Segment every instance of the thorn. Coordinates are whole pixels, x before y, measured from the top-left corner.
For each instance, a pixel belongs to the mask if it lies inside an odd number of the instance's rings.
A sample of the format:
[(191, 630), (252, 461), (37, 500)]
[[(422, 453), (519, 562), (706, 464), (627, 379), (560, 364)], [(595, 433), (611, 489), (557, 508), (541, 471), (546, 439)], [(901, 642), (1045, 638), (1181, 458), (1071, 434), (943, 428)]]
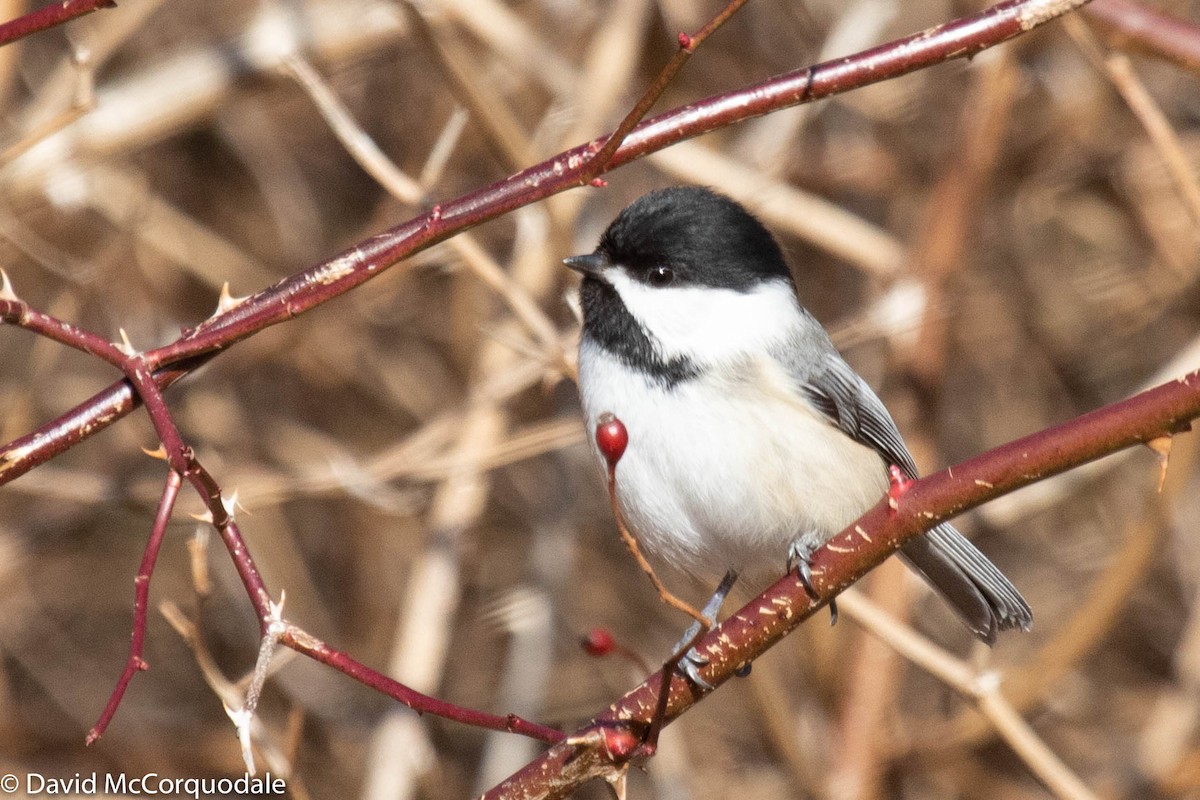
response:
[(222, 495), (221, 501), (226, 513), (231, 521), (235, 519), (236, 511), (239, 507), (244, 511), (250, 512), (239, 504), (238, 494), (239, 490), (235, 488), (227, 497)]
[(256, 774), (256, 770), (251, 745), (251, 724), (254, 716), (245, 708), (234, 709), (225, 704), (225, 711), (235, 726), (240, 744), (244, 763), (248, 773), (252, 776)]
[(270, 621), (267, 627), (267, 635), (277, 640), (286, 632), (287, 624), (282, 615), (283, 610), (286, 599), (286, 590), (281, 590), (280, 598), (279, 602), (269, 601), (269, 606), (268, 617)]
[(244, 302), (248, 296), (239, 297), (231, 295), (229, 282), (225, 282), (220, 290), (217, 308), (212, 317), (216, 317), (229, 311)]
[(192, 518), (202, 523), (205, 523), (210, 525), (214, 523), (214, 519), (210, 509), (200, 514), (189, 514)]
[(0, 300), (19, 301), (19, 299), (16, 295), (8, 275), (1, 267), (0, 270)]
[(121, 342), (114, 345), (127, 356), (131, 356), (135, 355), (137, 351), (133, 346), (124, 328), (119, 328), (119, 331)]
[(888, 497), (888, 506), (894, 514), (899, 508), (899, 498), (906, 493), (913, 482), (897, 465), (890, 465), (888, 469), (890, 486), (887, 493)]
[(141, 449), (143, 453), (152, 458), (164, 461), (168, 461), (168, 457), (164, 445), (160, 444), (157, 448), (153, 450), (143, 447)]
[(1145, 444), (1158, 455), (1160, 463), (1159, 478), (1157, 487), (1157, 491), (1161, 494), (1166, 479), (1169, 463), (1169, 458), (1173, 440), (1171, 436), (1167, 435), (1150, 440)]
[(627, 800), (627, 786), (628, 764), (621, 767), (610, 774), (606, 775), (605, 779), (609, 784), (618, 800)]

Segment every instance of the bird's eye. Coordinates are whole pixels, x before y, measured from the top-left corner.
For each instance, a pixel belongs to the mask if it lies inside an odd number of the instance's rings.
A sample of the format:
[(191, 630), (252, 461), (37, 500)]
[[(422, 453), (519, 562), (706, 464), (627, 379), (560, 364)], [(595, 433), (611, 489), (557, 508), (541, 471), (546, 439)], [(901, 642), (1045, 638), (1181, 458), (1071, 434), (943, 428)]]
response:
[(675, 277), (674, 273), (670, 268), (663, 266), (656, 266), (651, 269), (647, 276), (648, 283), (652, 286), (657, 287), (664, 287), (669, 285), (673, 282)]

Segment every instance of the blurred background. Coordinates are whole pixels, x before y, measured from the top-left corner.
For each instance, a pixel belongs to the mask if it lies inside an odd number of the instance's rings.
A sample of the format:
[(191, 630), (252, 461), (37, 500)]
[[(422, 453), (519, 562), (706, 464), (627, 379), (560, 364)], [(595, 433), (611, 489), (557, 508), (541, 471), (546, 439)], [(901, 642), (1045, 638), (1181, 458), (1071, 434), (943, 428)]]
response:
[[(589, 658), (578, 641), (596, 627), (651, 663), (663, 658), (687, 621), (663, 606), (620, 544), (583, 434), (571, 372), (576, 326), (563, 256), (589, 251), (611, 216), (645, 190), (683, 182), (710, 185), (748, 203), (781, 238), (804, 300), (890, 407), (923, 469), (937, 469), (1196, 368), (1199, 361), (1200, 77), (1185, 67), (1132, 53), (1095, 12), (978, 56), (691, 140), (609, 174), (607, 188), (584, 188), (518, 211), (423, 253), (325, 307), (238, 344), (166, 395), (186, 438), (227, 491), (238, 490), (242, 531), (274, 597), (286, 590), (286, 618), (411, 686), (457, 703), (573, 728), (641, 680), (642, 669), (625, 657)], [(676, 31), (694, 31), (720, 6), (716, 0), (221, 0), (205, 3), (122, 0), (119, 6), (0, 50), (0, 263), (32, 306), (143, 349), (167, 343), (214, 311), (223, 284), (248, 295), (417, 213), (610, 130), (674, 51)], [(1022, 590), (1036, 612), (1033, 633), (1005, 635), (987, 652), (919, 582), (891, 563), (867, 579), (835, 628), (818, 616), (665, 732), (660, 757), (629, 776), (632, 798), (1179, 798), (1200, 796), (1200, 510), (1194, 436), (1177, 436), (1161, 492), (1159, 455), (1143, 447), (1001, 500), (958, 522)], [(196, 499), (185, 489), (154, 576), (145, 660), (105, 738), (83, 747), (128, 654), (134, 578), (165, 474), (146, 416), (138, 412), (0, 490), (0, 772), (65, 777), (81, 772), (207, 776), (241, 775), (241, 754), (221, 698), (234, 701), (258, 651), (257, 624), (219, 539), (206, 544)], [(288, 776), (292, 797), (443, 798), (482, 792), (540, 751), (538, 743), (418, 716), (330, 669), (284, 653), (260, 706), (259, 765)], [(934, 0), (758, 0), (702, 46), (657, 107), (658, 111), (926, 28), (983, 6)], [(26, 434), (112, 382), (112, 368), (16, 329), (0, 329), (0, 440)], [(882, 630), (926, 637), (961, 671), (997, 676), (1034, 749), (1018, 753), (975, 702), (862, 629), (868, 599), (887, 613)], [(698, 602), (712, 587), (668, 570), (668, 584)], [(1200, 19), (1197, 3), (1155, 3), (1182, 18)], [(1034, 771), (1061, 777), (1051, 792)], [(0, 18), (28, 10), (5, 0)], [(598, 783), (579, 796), (610, 796)]]

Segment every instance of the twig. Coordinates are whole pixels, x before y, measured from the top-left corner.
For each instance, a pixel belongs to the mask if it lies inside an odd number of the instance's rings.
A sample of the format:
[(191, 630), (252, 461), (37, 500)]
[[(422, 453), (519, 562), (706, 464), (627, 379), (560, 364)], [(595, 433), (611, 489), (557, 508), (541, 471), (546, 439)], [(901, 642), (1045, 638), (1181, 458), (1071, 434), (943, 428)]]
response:
[[(686, 614), (699, 623), (704, 631), (710, 630), (714, 622), (693, 606), (672, 593), (661, 580), (642, 552), (636, 538), (628, 529), (618, 503), (616, 492), (615, 465), (610, 465), (608, 472), (608, 494), (611, 507), (619, 533), (624, 544), (642, 571), (647, 575), (659, 596), (662, 602)], [(686, 652), (688, 648), (683, 648), (681, 652)]]
[(1127, 57), (1121, 54), (1107, 54), (1082, 19), (1073, 18), (1065, 21), (1067, 31), (1097, 68), (1105, 73), (1146, 132), (1170, 174), (1194, 222), (1200, 225), (1200, 184), (1197, 180), (1192, 164), (1170, 122), (1138, 77)]
[(691, 35), (681, 32), (678, 36), (679, 48), (633, 107), (588, 161), (581, 177), (588, 181), (593, 180), (607, 169), (617, 151), (657, 101), (700, 44), (719, 28), (745, 4), (748, 0), (730, 0), (724, 8), (696, 33)]
[(182, 483), (182, 478), (178, 472), (171, 470), (166, 479), (151, 533), (147, 541), (135, 583), (134, 621), (128, 660), (100, 716), (87, 735), (86, 740), (87, 745), (94, 743), (104, 732), (117, 710), (129, 684), (135, 674), (148, 668), (143, 656), (150, 584), (156, 562)]
[[(309, 95), (344, 147), (357, 163), (394, 197), (404, 203), (415, 205), (426, 204), (426, 189), (407, 175), (387, 156), (353, 118), (350, 112), (311, 65), (297, 54), (284, 59), (284, 68)], [(558, 338), (555, 326), (525, 291), (521, 289), (468, 232), (450, 239), (448, 243), (475, 275), (505, 301), (517, 317), (538, 340), (553, 362), (562, 362), (562, 356), (558, 349)]]
[(78, 17), (86, 15), (103, 8), (115, 8), (117, 4), (114, 0), (57, 0), (33, 12), (6, 23), (0, 24), (0, 46), (9, 44), (31, 34), (63, 24)]
[(1196, 72), (1200, 72), (1200, 27), (1190, 20), (1172, 15), (1146, 4), (1132, 0), (1097, 0), (1087, 8), (1087, 16), (1104, 27), (1113, 46), (1155, 56), (1172, 62)]

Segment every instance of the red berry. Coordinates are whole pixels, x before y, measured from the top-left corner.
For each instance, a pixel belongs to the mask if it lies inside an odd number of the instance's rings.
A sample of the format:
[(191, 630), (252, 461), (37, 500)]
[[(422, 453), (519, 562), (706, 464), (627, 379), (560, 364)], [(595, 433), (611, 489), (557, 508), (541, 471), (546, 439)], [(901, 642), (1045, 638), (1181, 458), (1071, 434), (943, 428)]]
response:
[(581, 641), (582, 647), (587, 654), (594, 657), (600, 657), (609, 654), (615, 646), (615, 640), (611, 633), (606, 628), (593, 628)]
[(600, 415), (595, 433), (595, 437), (598, 448), (607, 461), (610, 467), (614, 467), (624, 454), (629, 438), (627, 429), (621, 421), (614, 415), (610, 413)]

